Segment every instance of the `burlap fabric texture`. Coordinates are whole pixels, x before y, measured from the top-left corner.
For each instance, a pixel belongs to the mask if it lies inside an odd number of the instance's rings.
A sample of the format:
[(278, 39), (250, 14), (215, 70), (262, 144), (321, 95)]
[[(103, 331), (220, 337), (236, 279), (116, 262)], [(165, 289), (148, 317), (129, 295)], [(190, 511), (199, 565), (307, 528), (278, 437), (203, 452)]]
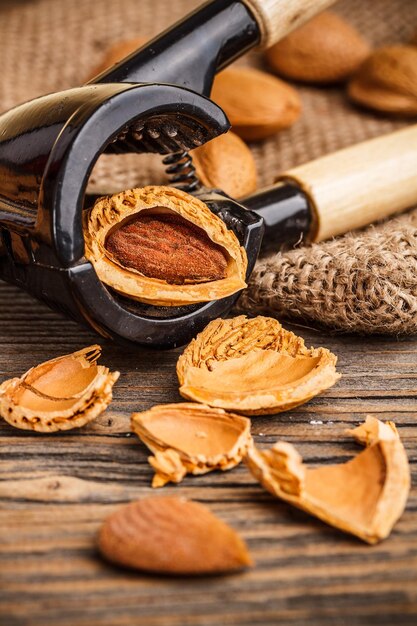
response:
[[(417, 333), (417, 209), (386, 223), (327, 242), (286, 252), (272, 251), (260, 258), (248, 288), (240, 299), (239, 309), (254, 313), (262, 312), (308, 324), (323, 324), (336, 330), (403, 335)], [(41, 0), (3, 0), (0, 4), (0, 49), (1, 67), (0, 111), (42, 94), (80, 84), (100, 60), (103, 52), (111, 43), (140, 35), (152, 36), (198, 5), (197, 0)], [(358, 110), (347, 101), (343, 88), (319, 89), (299, 86), (303, 107), (302, 117), (293, 127), (264, 142), (251, 145), (258, 165), (260, 186), (271, 184), (280, 171), (341, 148), (391, 131), (404, 125), (405, 121), (386, 118)], [(376, 46), (397, 42), (406, 42), (417, 25), (417, 0), (342, 0), (334, 8), (349, 20)], [(130, 186), (165, 182), (159, 162), (139, 156), (103, 158), (96, 168), (91, 183), (92, 191), (119, 190)], [(243, 62), (262, 66), (262, 60), (254, 54)]]

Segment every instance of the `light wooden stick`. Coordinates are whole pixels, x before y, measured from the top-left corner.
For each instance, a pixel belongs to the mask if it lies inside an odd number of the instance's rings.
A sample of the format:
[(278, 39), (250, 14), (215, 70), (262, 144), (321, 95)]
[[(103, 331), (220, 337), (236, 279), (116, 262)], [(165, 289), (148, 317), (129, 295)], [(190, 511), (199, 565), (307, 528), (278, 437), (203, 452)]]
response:
[(261, 33), (261, 47), (268, 48), (307, 21), (312, 17), (322, 11), (329, 6), (335, 3), (336, 0), (242, 0), (253, 13), (259, 25)]
[(292, 169), (279, 176), (278, 180), (293, 180), (306, 192), (312, 203), (316, 216), (316, 223), (312, 241), (320, 241), (366, 225), (375, 221), (411, 207), (417, 203), (417, 124), (399, 131), (347, 148)]

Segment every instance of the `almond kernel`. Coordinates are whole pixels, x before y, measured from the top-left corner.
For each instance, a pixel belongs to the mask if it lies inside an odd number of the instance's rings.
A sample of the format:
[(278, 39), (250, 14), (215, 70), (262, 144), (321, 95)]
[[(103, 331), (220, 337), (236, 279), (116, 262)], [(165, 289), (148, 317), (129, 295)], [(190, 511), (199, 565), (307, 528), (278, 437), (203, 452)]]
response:
[(124, 506), (108, 517), (104, 522), (99, 534), (98, 545), (103, 556), (111, 562), (130, 568), (157, 573), (176, 575), (187, 575), (218, 574), (236, 571), (251, 566), (252, 562), (244, 542), (234, 530), (214, 515), (203, 505), (190, 501), (173, 497), (148, 497)]

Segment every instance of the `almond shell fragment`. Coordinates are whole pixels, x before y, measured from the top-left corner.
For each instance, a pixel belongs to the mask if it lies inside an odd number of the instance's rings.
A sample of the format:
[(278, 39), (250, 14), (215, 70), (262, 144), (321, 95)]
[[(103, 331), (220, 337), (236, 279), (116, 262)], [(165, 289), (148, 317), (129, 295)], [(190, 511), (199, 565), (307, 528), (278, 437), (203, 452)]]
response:
[(132, 415), (132, 429), (155, 455), (148, 459), (155, 471), (152, 487), (160, 487), (169, 482), (179, 483), (187, 473), (197, 475), (207, 473), (214, 470), (228, 470), (239, 464), (252, 444), (249, 419), (240, 416), (227, 413), (221, 409), (214, 409), (207, 406), (191, 403), (156, 405), (150, 410)]
[[(233, 232), (227, 228), (223, 220), (210, 211), (209, 207), (198, 199), (175, 188), (160, 186), (150, 186), (139, 189), (131, 189), (112, 196), (99, 199), (90, 211), (86, 211), (84, 221), (85, 255), (92, 263), (100, 280), (124, 296), (149, 304), (160, 306), (175, 306), (217, 300), (233, 294), (247, 286), (245, 280), (247, 265), (246, 253)], [(224, 277), (212, 280), (183, 280), (183, 284), (175, 284), (175, 280), (167, 280), (162, 276), (150, 276), (132, 267), (125, 266), (107, 247), (107, 241), (112, 234), (133, 219), (139, 218), (139, 214), (145, 218), (163, 216), (163, 219), (179, 220), (193, 228), (199, 230), (207, 241), (216, 248), (216, 255), (220, 251), (225, 260), (225, 272)], [(151, 263), (153, 259), (162, 259), (165, 267), (172, 271), (176, 262), (177, 271), (186, 272), (190, 266), (190, 254), (201, 260), (202, 250), (198, 249), (198, 243), (189, 251), (184, 243), (184, 236), (178, 233), (178, 246), (172, 241), (172, 248), (167, 254), (167, 258), (163, 259), (164, 242), (155, 243), (151, 236), (147, 237), (145, 231), (143, 257)], [(210, 252), (205, 251), (205, 266), (210, 267)], [(135, 243), (131, 252), (134, 253)]]
[(252, 562), (245, 543), (233, 529), (217, 517), (206, 507), (198, 503), (172, 497), (148, 497), (124, 506), (108, 517), (104, 522), (99, 534), (98, 545), (103, 556), (111, 562), (126, 567), (156, 573), (175, 575), (196, 575), (229, 573), (251, 566)]
[(21, 377), (7, 380), (0, 385), (0, 414), (8, 423), (17, 428), (47, 433), (81, 427), (94, 419), (104, 411), (112, 400), (112, 388), (119, 376), (119, 372), (110, 373), (108, 368), (96, 363), (101, 353), (100, 346), (94, 345), (79, 351), (50, 360), (30, 369)]
[(282, 412), (305, 402), (333, 385), (341, 377), (336, 371), (337, 357), (325, 348), (307, 348), (302, 338), (283, 328), (277, 320), (261, 316), (251, 319), (240, 316), (227, 320), (214, 320), (192, 341), (178, 360), (177, 369), (181, 395), (185, 398), (212, 406), (248, 415), (256, 415)]
[(315, 468), (306, 467), (296, 449), (290, 443), (278, 442), (269, 450), (260, 451), (252, 447), (245, 460), (254, 477), (273, 495), (315, 516), (328, 524), (358, 537), (369, 544), (373, 544), (387, 537), (404, 510), (410, 486), (410, 472), (406, 453), (393, 424), (385, 424), (369, 415), (363, 425), (349, 432), (359, 442), (368, 447), (346, 463)]

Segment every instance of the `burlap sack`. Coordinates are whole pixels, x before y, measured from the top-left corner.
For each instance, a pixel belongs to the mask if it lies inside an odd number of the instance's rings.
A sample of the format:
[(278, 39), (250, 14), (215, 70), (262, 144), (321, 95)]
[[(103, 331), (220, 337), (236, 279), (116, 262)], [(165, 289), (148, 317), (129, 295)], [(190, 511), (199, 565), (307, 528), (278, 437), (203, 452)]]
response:
[[(409, 334), (417, 332), (417, 211), (412, 211), (402, 217), (332, 241), (283, 253), (277, 252), (260, 259), (248, 288), (240, 300), (240, 308), (252, 312), (262, 311), (281, 317), (323, 324), (335, 329), (370, 333)], [(38, 95), (80, 84), (91, 72), (109, 43), (141, 35), (154, 35), (199, 4), (197, 0), (42, 0), (3, 0), (0, 4), (0, 49), (1, 67), (0, 111)], [(400, 128), (406, 123), (357, 110), (347, 101), (342, 88), (322, 89), (299, 87), (303, 103), (303, 115), (294, 127), (267, 141), (252, 146), (258, 166), (260, 185), (271, 184), (278, 172), (348, 145)], [(375, 45), (396, 42), (406, 42), (417, 25), (417, 0), (343, 0), (336, 5), (336, 10), (352, 22)], [(92, 190), (121, 189), (135, 185), (164, 181), (162, 170), (154, 159), (144, 161), (142, 156), (105, 157), (95, 170), (91, 183)], [(244, 62), (263, 65), (257, 54)]]

